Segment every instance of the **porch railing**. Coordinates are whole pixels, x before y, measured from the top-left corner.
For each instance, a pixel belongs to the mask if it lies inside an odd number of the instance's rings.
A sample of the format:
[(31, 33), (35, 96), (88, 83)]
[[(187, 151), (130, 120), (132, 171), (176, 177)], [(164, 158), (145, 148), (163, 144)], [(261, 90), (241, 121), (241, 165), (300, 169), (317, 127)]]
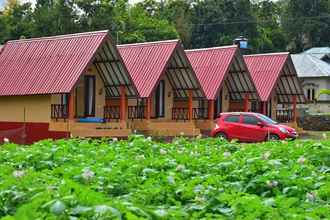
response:
[(118, 106), (104, 106), (104, 120), (105, 122), (109, 122), (111, 120), (119, 120), (120, 118), (120, 107)]
[(51, 119), (56, 119), (54, 120), (63, 119), (67, 119), (68, 117), (68, 106), (64, 104), (51, 104)]
[(193, 118), (194, 120), (203, 119), (208, 119), (208, 109), (206, 108), (193, 108)]
[(145, 106), (128, 106), (128, 118), (131, 119), (144, 119), (145, 117)]
[(279, 110), (276, 110), (276, 120), (279, 122), (289, 122), (293, 120), (293, 110), (291, 109), (283, 109)]
[(172, 108), (172, 120), (177, 120), (177, 121), (181, 120), (185, 120), (184, 121), (189, 119), (188, 114), (189, 116), (189, 109), (187, 108)]

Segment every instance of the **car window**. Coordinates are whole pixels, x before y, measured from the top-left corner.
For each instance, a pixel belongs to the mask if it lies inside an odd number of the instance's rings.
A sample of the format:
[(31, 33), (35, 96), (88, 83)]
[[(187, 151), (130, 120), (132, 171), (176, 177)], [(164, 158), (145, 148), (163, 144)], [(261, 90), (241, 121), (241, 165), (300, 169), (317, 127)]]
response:
[(257, 117), (248, 115), (244, 115), (243, 118), (243, 124), (256, 125), (257, 125), (259, 121), (260, 121)]
[(232, 116), (227, 116), (224, 120), (225, 122), (238, 123), (240, 120), (240, 116), (238, 115), (230, 115)]

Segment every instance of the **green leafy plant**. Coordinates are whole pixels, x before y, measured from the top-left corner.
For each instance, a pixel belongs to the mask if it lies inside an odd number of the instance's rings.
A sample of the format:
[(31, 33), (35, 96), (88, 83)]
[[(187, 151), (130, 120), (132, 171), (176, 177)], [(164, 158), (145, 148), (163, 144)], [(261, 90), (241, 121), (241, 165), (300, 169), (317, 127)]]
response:
[(131, 136), (128, 140), (104, 139), (98, 140), (78, 139), (51, 141), (42, 141), (29, 146), (20, 146), (9, 143), (0, 146), (0, 219), (127, 219), (131, 220), (140, 219), (327, 219), (330, 215), (330, 141), (325, 140), (320, 142), (311, 141), (273, 142), (254, 144), (229, 143), (219, 139), (191, 139), (177, 138), (170, 143), (160, 142), (141, 136)]

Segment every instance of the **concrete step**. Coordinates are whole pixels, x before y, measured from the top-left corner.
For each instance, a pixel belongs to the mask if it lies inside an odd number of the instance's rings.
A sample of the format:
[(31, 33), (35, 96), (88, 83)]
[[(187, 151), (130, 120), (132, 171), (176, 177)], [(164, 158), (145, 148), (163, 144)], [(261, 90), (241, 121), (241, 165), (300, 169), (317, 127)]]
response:
[(75, 137), (125, 137), (129, 136), (132, 132), (131, 129), (73, 129), (71, 132), (72, 136)]

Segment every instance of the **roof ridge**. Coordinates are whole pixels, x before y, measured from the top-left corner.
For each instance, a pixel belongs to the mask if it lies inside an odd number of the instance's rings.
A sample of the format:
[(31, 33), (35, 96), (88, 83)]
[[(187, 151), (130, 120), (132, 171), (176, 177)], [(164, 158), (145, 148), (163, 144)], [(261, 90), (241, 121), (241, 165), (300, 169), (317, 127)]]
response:
[(291, 53), (289, 52), (278, 52), (274, 53), (264, 53), (256, 54), (244, 55), (244, 57), (252, 57), (263, 56), (267, 56), (282, 55), (288, 55)]
[(147, 42), (136, 43), (126, 44), (119, 44), (117, 45), (118, 49), (120, 47), (131, 47), (146, 46), (156, 44), (164, 44), (168, 43), (177, 42), (177, 43), (181, 40), (177, 39), (174, 39), (170, 40), (157, 41)]
[(94, 35), (102, 33), (107, 33), (110, 31), (106, 30), (102, 30), (100, 31), (82, 32), (78, 33), (68, 34), (59, 35), (49, 36), (33, 38), (24, 39), (12, 40), (6, 42), (9, 43), (20, 43), (33, 41), (50, 40), (66, 39), (67, 38), (80, 37), (86, 35)]
[(212, 50), (223, 49), (234, 48), (238, 48), (238, 46), (236, 45), (228, 45), (226, 46), (221, 46), (215, 47), (205, 48), (189, 49), (184, 51), (187, 52), (192, 52), (203, 51)]

